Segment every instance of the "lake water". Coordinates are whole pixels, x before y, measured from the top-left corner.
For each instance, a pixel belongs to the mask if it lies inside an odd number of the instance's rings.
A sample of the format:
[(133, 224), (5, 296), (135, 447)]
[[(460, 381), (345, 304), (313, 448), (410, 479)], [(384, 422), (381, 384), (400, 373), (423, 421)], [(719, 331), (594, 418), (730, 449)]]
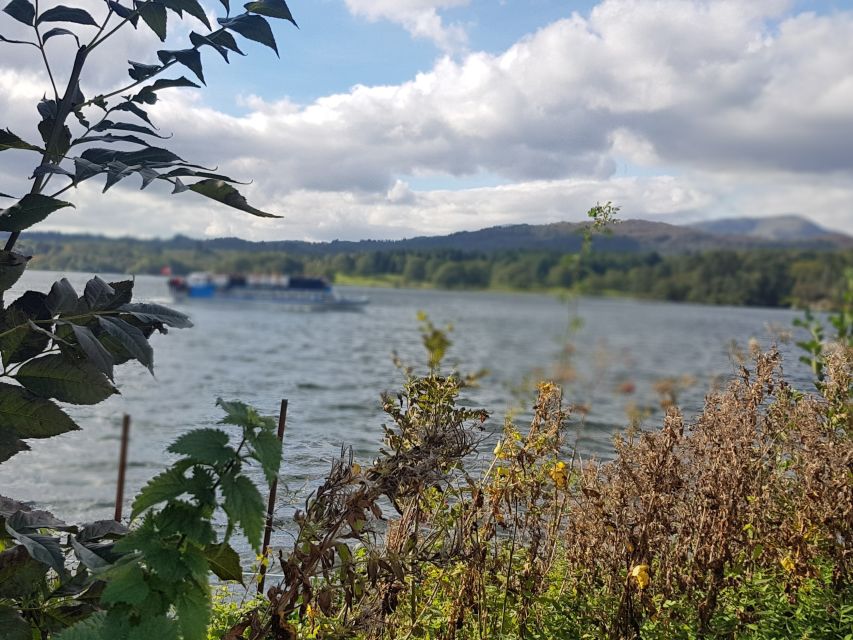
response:
[[(392, 351), (412, 365), (425, 362), (415, 314), (425, 310), (437, 325), (454, 324), (448, 361), (466, 372), (487, 368), (491, 373), (465, 400), (493, 412), (486, 427), (499, 431), (506, 413), (520, 408), (519, 423), (525, 417), (522, 382), (539, 370), (549, 370), (569, 351), (576, 376), (566, 391), (567, 401), (587, 405), (590, 410), (584, 421), (575, 421), (579, 448), (585, 455), (610, 456), (613, 433), (626, 426), (628, 405), (657, 406), (653, 385), (660, 378), (688, 376), (695, 381), (678, 398), (687, 415), (695, 413), (712, 384), (720, 384), (736, 370), (729, 353), (732, 340), (743, 345), (753, 337), (765, 346), (773, 342), (770, 327), (790, 328), (796, 312), (785, 310), (728, 308), (608, 299), (580, 299), (569, 303), (541, 295), (354, 288), (345, 292), (368, 295), (372, 301), (362, 313), (298, 313), (267, 307), (216, 307), (199, 304), (172, 305), (191, 315), (196, 327), (153, 337), (156, 379), (135, 362), (116, 369), (116, 381), (122, 394), (94, 407), (68, 407), (83, 430), (44, 441), (30, 441), (32, 449), (0, 465), (0, 494), (35, 503), (72, 523), (112, 517), (121, 419), (124, 412), (133, 416), (126, 495), (130, 496), (170, 461), (164, 450), (181, 432), (220, 420), (215, 398), (240, 399), (268, 414), (276, 414), (282, 397), (289, 400), (282, 479), (293, 493), (281, 492), (280, 517), (288, 516), (297, 495), (323, 474), (344, 443), (353, 445), (356, 457), (369, 462), (381, 441), (380, 392), (397, 390), (403, 377), (392, 362)], [(65, 274), (80, 292), (88, 274), (28, 272), (6, 299), (29, 288), (47, 291), (52, 282)], [(165, 278), (137, 277), (136, 299), (168, 303)], [(790, 354), (785, 361), (786, 373), (801, 387), (807, 386), (808, 371)], [(584, 324), (572, 337), (570, 350), (564, 345), (570, 320), (576, 314)], [(652, 429), (660, 412), (643, 422)]]

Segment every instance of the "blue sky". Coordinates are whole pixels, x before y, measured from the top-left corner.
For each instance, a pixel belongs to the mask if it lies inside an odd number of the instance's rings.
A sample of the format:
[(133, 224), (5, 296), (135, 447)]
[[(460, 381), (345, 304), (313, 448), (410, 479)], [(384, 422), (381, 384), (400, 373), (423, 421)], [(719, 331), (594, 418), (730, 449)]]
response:
[[(99, 185), (85, 183), (71, 195), (78, 208), (51, 217), (45, 226), (59, 230), (152, 236), (188, 235), (321, 240), (406, 237), (523, 222), (536, 223), (582, 219), (589, 206), (609, 199), (622, 207), (622, 216), (678, 223), (728, 216), (804, 215), (829, 228), (853, 232), (853, 30), (853, 0), (601, 0), (593, 3), (540, 0), (293, 0), (288, 3), (301, 28), (272, 20), (281, 55), (240, 38), (246, 56), (226, 65), (213, 51), (203, 54), (208, 85), (200, 91), (175, 89), (150, 110), (161, 130), (174, 134), (168, 145), (184, 157), (252, 181), (244, 190), (254, 205), (286, 216), (280, 221), (261, 220), (210, 205), (193, 194), (174, 196), (153, 186), (141, 193), (129, 178), (101, 197)], [(15, 49), (0, 59), (0, 111), (14, 131), (37, 140), (34, 104), (49, 86), (39, 58)], [(88, 94), (122, 85), (126, 78), (126, 59), (151, 62), (160, 43), (142, 27), (94, 55), (83, 85)], [(0, 192), (13, 193), (27, 188), (14, 161), (6, 153), (0, 160)], [(170, 20), (168, 47), (183, 47), (190, 29), (204, 30), (198, 22)], [(51, 44), (60, 78), (70, 58), (68, 43)], [(14, 37), (16, 24), (0, 14), (0, 33)], [(200, 0), (213, 15), (223, 11), (217, 0)], [(72, 3), (101, 10), (101, 0), (77, 0)]]

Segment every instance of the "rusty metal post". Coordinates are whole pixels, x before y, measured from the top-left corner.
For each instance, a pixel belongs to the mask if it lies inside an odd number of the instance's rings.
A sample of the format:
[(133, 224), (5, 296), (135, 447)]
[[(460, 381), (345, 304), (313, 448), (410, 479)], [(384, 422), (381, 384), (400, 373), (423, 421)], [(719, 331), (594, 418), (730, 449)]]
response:
[[(270, 487), (262, 549), (262, 556), (264, 560), (259, 568), (258, 593), (263, 594), (266, 572), (267, 572), (266, 559), (270, 543), (278, 482), (277, 476), (273, 481)], [(283, 443), (283, 438), (285, 429), (288, 404), (288, 399), (282, 399), (281, 403), (277, 435), (280, 443)]]
[(124, 494), (125, 476), (127, 461), (127, 453), (129, 437), (130, 421), (130, 416), (126, 414), (123, 416), (118, 474), (114, 521), (121, 522)]

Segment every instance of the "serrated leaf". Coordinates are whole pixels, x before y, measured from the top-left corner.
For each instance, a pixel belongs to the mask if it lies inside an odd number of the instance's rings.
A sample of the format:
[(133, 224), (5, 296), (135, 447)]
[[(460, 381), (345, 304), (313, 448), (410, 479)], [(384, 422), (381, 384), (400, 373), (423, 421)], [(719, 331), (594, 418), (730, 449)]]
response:
[(259, 0), (245, 4), (244, 7), (247, 11), (271, 17), (284, 19), (289, 21), (298, 27), (287, 5), (284, 0)]
[(218, 577), (223, 580), (234, 581), (244, 584), (241, 564), (239, 555), (231, 546), (224, 542), (217, 544), (210, 544), (205, 547), (204, 554), (211, 571)]
[(73, 311), (76, 307), (78, 299), (76, 291), (66, 278), (63, 278), (58, 281), (54, 282), (44, 304), (54, 314), (66, 313)]
[(235, 188), (222, 180), (210, 179), (206, 179), (189, 186), (189, 189), (204, 196), (222, 203), (233, 208), (261, 217), (274, 218), (280, 218), (280, 216), (262, 211), (249, 205), (245, 197)]
[(275, 421), (270, 417), (260, 415), (255, 408), (238, 400), (228, 401), (218, 398), (216, 404), (225, 411), (226, 415), (220, 423), (231, 424), (244, 427), (244, 430), (253, 430), (257, 428), (265, 428), (270, 429), (275, 427)]
[(206, 507), (196, 505), (180, 500), (170, 500), (156, 516), (157, 525), (162, 536), (167, 537), (174, 535), (185, 537), (200, 545), (205, 545), (215, 541), (216, 536), (211, 523), (207, 516)]
[(0, 211), (0, 231), (12, 232), (21, 231), (40, 222), (57, 210), (67, 207), (73, 207), (73, 204), (40, 194), (27, 194), (15, 204), (8, 208)]
[(135, 7), (139, 15), (142, 19), (157, 36), (161, 41), (165, 41), (167, 33), (167, 16), (166, 7), (162, 4), (151, 2), (141, 2), (134, 0)]
[[(86, 357), (89, 364), (112, 380), (113, 374), (114, 360), (109, 352), (94, 335), (89, 328), (74, 324), (71, 327), (79, 345)], [(107, 383), (113, 393), (118, 392)]]
[(161, 136), (152, 129), (144, 126), (131, 123), (115, 122), (109, 120), (105, 120), (93, 128), (93, 131), (117, 130), (132, 131), (156, 137), (162, 139), (168, 138), (168, 136)]
[(133, 502), (131, 517), (133, 519), (142, 512), (150, 507), (167, 500), (178, 497), (184, 493), (186, 480), (181, 466), (173, 466), (154, 477), (143, 487)]
[(65, 575), (64, 558), (59, 542), (59, 538), (34, 534), (27, 534), (18, 532), (13, 529), (7, 520), (5, 527), (6, 532), (26, 548), (27, 552), (36, 560), (52, 568), (61, 576)]
[(127, 534), (128, 530), (126, 526), (114, 520), (100, 520), (84, 525), (76, 537), (82, 542), (86, 542), (108, 538), (115, 538), (122, 537)]
[(71, 431), (79, 430), (78, 426), (61, 410), (51, 401), (41, 398), (18, 386), (0, 382), (0, 425), (12, 430), (21, 438), (47, 438)]
[(121, 319), (113, 317), (101, 316), (98, 320), (102, 329), (117, 341), (130, 357), (134, 358), (153, 373), (153, 350), (141, 330)]
[(229, 435), (218, 429), (205, 428), (193, 430), (182, 435), (168, 447), (168, 451), (177, 454), (187, 456), (200, 463), (214, 465), (224, 464), (235, 458), (236, 452), (229, 444)]
[(118, 310), (131, 314), (144, 322), (158, 322), (176, 328), (191, 328), (193, 324), (187, 315), (159, 304), (149, 303), (131, 303), (120, 306)]
[(259, 429), (250, 439), (252, 452), (253, 456), (261, 466), (268, 484), (272, 484), (277, 479), (280, 468), (282, 453), (282, 444), (275, 433), (267, 429)]
[(88, 12), (82, 9), (60, 5), (47, 10), (40, 14), (37, 20), (38, 24), (45, 22), (69, 22), (83, 25), (98, 26), (96, 22)]
[(79, 39), (76, 34), (69, 30), (64, 28), (57, 27), (52, 29), (51, 29), (43, 34), (42, 37), (43, 42), (45, 42), (51, 38), (62, 35), (67, 35), (72, 36), (75, 40), (79, 49), (80, 44)]
[(59, 633), (51, 638), (51, 640), (112, 640), (123, 636), (116, 634), (105, 635), (104, 626), (106, 615), (105, 611), (99, 611), (63, 630)]
[(150, 124), (152, 124), (149, 117), (146, 112), (131, 101), (127, 101), (118, 104), (117, 106), (113, 107), (113, 110), (118, 111), (127, 111), (135, 115)]
[(165, 64), (174, 60), (188, 68), (196, 75), (203, 84), (205, 83), (200, 53), (196, 48), (181, 50), (161, 50), (157, 52), (158, 58)]
[(0, 129), (0, 151), (11, 149), (30, 150), (43, 153), (44, 149), (26, 142), (7, 129)]
[(29, 450), (30, 448), (27, 444), (18, 438), (16, 433), (10, 429), (0, 427), (0, 463), (7, 461), (16, 454)]
[(231, 33), (223, 29), (224, 30), (218, 30), (208, 35), (209, 40), (215, 44), (223, 47), (240, 55), (246, 56), (239, 47), (235, 38)]
[(51, 354), (34, 359), (22, 365), (15, 375), (17, 381), (34, 394), (42, 398), (53, 398), (67, 403), (88, 405), (97, 404), (117, 392), (101, 371), (96, 368), (88, 361), (73, 359), (63, 354)]
[(188, 581), (175, 600), (175, 606), (182, 634), (183, 640), (207, 640), (207, 628), (210, 617), (210, 601), (209, 588), (207, 584), (201, 585), (195, 582)]
[(199, 48), (203, 46), (209, 46), (218, 52), (226, 62), (229, 62), (228, 57), (228, 49), (222, 45), (215, 42), (208, 37), (193, 31), (190, 34), (190, 40), (194, 47)]
[(51, 314), (45, 304), (46, 296), (43, 292), (28, 291), (9, 305), (2, 317), (0, 324), (0, 350), (6, 365), (27, 360), (41, 353), (48, 345), (50, 338), (43, 332), (37, 331), (32, 328), (31, 321), (45, 321), (51, 319)]
[(60, 520), (48, 511), (28, 509), (29, 510), (20, 510), (9, 516), (6, 519), (10, 526), (17, 531), (21, 533), (32, 533), (39, 529), (45, 528), (62, 530), (71, 529), (75, 527), (69, 527), (64, 521)]
[(182, 12), (185, 12), (201, 21), (208, 29), (212, 29), (204, 9), (197, 0), (161, 0), (164, 5), (182, 17)]
[(278, 49), (271, 29), (267, 21), (262, 16), (251, 14), (244, 14), (231, 18), (218, 18), (219, 24), (223, 27), (238, 33), (246, 38), (260, 43), (273, 49), (278, 57)]
[(230, 518), (239, 523), (250, 545), (256, 552), (260, 551), (261, 541), (261, 534), (264, 522), (264, 505), (261, 495), (258, 490), (248, 477), (240, 475), (233, 478), (223, 478), (221, 488), (225, 498), (224, 507)]
[(135, 561), (112, 568), (105, 576), (107, 584), (101, 596), (101, 602), (106, 605), (123, 603), (133, 605), (141, 605), (148, 595), (149, 589), (146, 583), (144, 574), (140, 566)]
[(28, 26), (34, 26), (35, 10), (33, 5), (27, 0), (13, 0), (2, 10), (16, 20)]
[(142, 620), (139, 625), (131, 628), (127, 636), (127, 640), (177, 640), (179, 628), (175, 620), (164, 616), (157, 616), (155, 617), (147, 617)]

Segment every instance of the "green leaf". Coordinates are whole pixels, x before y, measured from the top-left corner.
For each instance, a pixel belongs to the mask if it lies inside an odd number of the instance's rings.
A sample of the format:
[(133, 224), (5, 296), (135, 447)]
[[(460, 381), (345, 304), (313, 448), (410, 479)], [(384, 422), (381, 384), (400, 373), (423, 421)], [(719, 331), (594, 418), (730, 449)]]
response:
[(47, 10), (40, 14), (37, 20), (37, 24), (44, 22), (69, 22), (84, 25), (99, 26), (88, 12), (82, 9), (60, 5)]
[(228, 424), (232, 424), (249, 429), (264, 428), (270, 429), (275, 428), (275, 421), (270, 417), (260, 415), (255, 408), (248, 405), (238, 400), (230, 401), (225, 401), (220, 398), (215, 403), (225, 411), (226, 415), (221, 422)]
[(129, 76), (136, 81), (142, 81), (158, 73), (162, 68), (162, 66), (145, 64), (132, 61), (128, 61), (131, 67), (128, 71)]
[(133, 27), (136, 28), (139, 17), (133, 10), (124, 6), (113, 0), (108, 0), (107, 4), (113, 12), (120, 17), (129, 20)]
[(13, 0), (2, 10), (16, 20), (28, 26), (34, 26), (35, 10), (33, 5), (27, 0)]
[[(51, 314), (45, 303), (47, 297), (43, 292), (28, 291), (9, 305), (4, 314), (0, 308), (0, 350), (3, 356), (3, 360), (6, 365), (27, 360), (38, 355), (47, 347), (50, 337), (45, 332), (33, 329), (31, 321), (50, 321)], [(50, 324), (45, 325), (49, 330)]]
[(247, 11), (271, 17), (284, 19), (289, 21), (298, 27), (287, 5), (284, 0), (260, 0), (247, 3), (243, 6)]
[(45, 574), (48, 570), (48, 566), (32, 558), (23, 545), (16, 545), (0, 553), (0, 598), (20, 598), (35, 593), (44, 583)]
[(179, 630), (176, 621), (165, 616), (157, 616), (155, 617), (147, 617), (142, 620), (139, 625), (131, 628), (126, 640), (177, 640)]
[[(95, 336), (89, 328), (73, 324), (71, 326), (78, 344), (87, 358), (87, 362), (92, 365), (111, 380), (113, 379), (113, 371), (114, 361), (111, 354)], [(107, 386), (111, 389), (111, 393), (119, 393), (112, 386), (107, 383)]]
[(15, 608), (0, 605), (0, 628), (3, 634), (2, 636), (4, 640), (33, 640), (33, 631), (27, 621), (23, 619)]
[(158, 37), (161, 41), (165, 41), (167, 33), (167, 16), (166, 7), (162, 4), (148, 1), (144, 2), (134, 0), (134, 5), (139, 15), (148, 26)]
[(78, 541), (76, 537), (72, 535), (70, 541), (75, 554), (84, 566), (94, 571), (107, 568), (111, 564)]
[(196, 48), (181, 50), (161, 50), (157, 52), (158, 57), (165, 65), (173, 59), (191, 70), (204, 85), (205, 83), (200, 53)]
[(261, 217), (276, 218), (280, 218), (280, 216), (264, 212), (249, 205), (246, 199), (232, 186), (221, 180), (211, 179), (206, 179), (189, 186), (190, 190), (239, 210)]
[(31, 360), (23, 365), (15, 375), (16, 380), (33, 393), (44, 398), (53, 398), (73, 404), (97, 404), (117, 392), (104, 375), (88, 361), (77, 360), (63, 354), (52, 354)]
[(168, 452), (184, 455), (192, 458), (194, 462), (213, 465), (219, 465), (224, 464), (235, 458), (236, 452), (232, 447), (228, 446), (229, 440), (228, 434), (218, 429), (205, 428), (193, 430), (182, 435), (168, 447)]
[(111, 303), (115, 296), (115, 289), (99, 277), (95, 276), (86, 283), (84, 290), (84, 299), (89, 309), (95, 311), (109, 308)]
[(240, 55), (245, 55), (240, 49), (235, 38), (234, 38), (232, 34), (225, 30), (220, 30), (209, 34), (208, 39), (216, 45), (223, 47)]
[(0, 211), (0, 231), (12, 232), (21, 231), (43, 220), (53, 212), (66, 207), (73, 207), (73, 204), (40, 194), (27, 194), (15, 204), (8, 208)]
[(78, 298), (76, 291), (66, 278), (63, 278), (58, 281), (54, 282), (46, 299), (45, 304), (52, 314), (56, 314), (73, 312), (77, 306)]
[(0, 129), (0, 151), (4, 151), (9, 149), (30, 150), (43, 153), (44, 149), (26, 142), (7, 129)]
[(261, 534), (264, 523), (264, 510), (265, 506), (258, 490), (248, 477), (240, 475), (233, 478), (223, 478), (221, 486), (225, 498), (224, 509), (231, 519), (239, 523), (250, 545), (256, 552), (260, 551), (261, 541)]
[(59, 634), (51, 637), (51, 640), (112, 640), (119, 637), (118, 635), (113, 635), (109, 638), (106, 637), (104, 631), (105, 612), (99, 611), (69, 627), (60, 632)]
[(116, 567), (103, 576), (107, 581), (107, 585), (101, 596), (101, 602), (105, 605), (123, 603), (134, 605), (140, 605), (147, 597), (149, 593), (149, 588), (145, 580), (145, 576), (140, 566), (135, 562), (130, 562)]
[(211, 26), (204, 9), (197, 0), (161, 0), (162, 4), (182, 17), (182, 12), (185, 12), (201, 21), (210, 30)]
[(121, 319), (116, 317), (100, 316), (98, 320), (102, 329), (119, 343), (122, 349), (131, 357), (138, 361), (153, 373), (153, 350), (141, 330)]
[[(168, 136), (162, 136), (158, 134), (153, 130), (151, 128), (136, 124), (120, 122), (115, 122), (108, 120), (104, 120), (93, 128), (93, 131), (120, 130), (127, 131), (132, 131), (164, 139)], [(166, 80), (159, 80), (154, 82), (169, 82)]]
[(16, 433), (10, 429), (4, 427), (0, 427), (0, 463), (5, 462), (18, 453), (31, 449), (27, 444), (18, 438)]
[(175, 465), (152, 478), (140, 491), (134, 501), (132, 507), (131, 519), (133, 519), (148, 508), (160, 503), (177, 497), (185, 493), (185, 485), (187, 481), (184, 475), (185, 466)]
[(100, 520), (84, 525), (76, 537), (82, 542), (86, 542), (108, 538), (119, 538), (125, 536), (128, 531), (127, 527), (113, 520)]
[(27, 256), (11, 251), (0, 250), (0, 292), (6, 291), (16, 283), (23, 273), (26, 268), (31, 256)]
[(64, 560), (64, 556), (61, 548), (59, 544), (59, 538), (34, 534), (30, 534), (20, 533), (14, 530), (7, 521), (5, 527), (6, 531), (16, 540), (25, 547), (28, 553), (36, 560), (48, 566), (61, 576), (65, 575)]
[(250, 40), (258, 42), (273, 49), (278, 57), (278, 49), (271, 29), (267, 21), (260, 15), (244, 14), (231, 18), (218, 18), (218, 22), (223, 27), (231, 30)]
[(56, 27), (45, 32), (42, 36), (43, 43), (51, 38), (57, 36), (64, 35), (68, 35), (73, 37), (77, 43), (79, 49), (80, 44), (79, 40), (76, 34), (69, 30), (61, 27)]
[(268, 484), (272, 484), (277, 479), (280, 468), (282, 453), (282, 444), (275, 433), (267, 429), (261, 429), (254, 434), (250, 439), (253, 456), (261, 466)]
[(116, 111), (127, 111), (135, 115), (150, 124), (152, 124), (149, 117), (146, 112), (131, 101), (127, 101), (118, 104), (112, 109)]
[(220, 579), (230, 581), (234, 581), (244, 584), (241, 564), (239, 555), (231, 546), (224, 542), (217, 544), (210, 544), (205, 547), (204, 553), (209, 565), (211, 571)]
[(189, 328), (193, 326), (187, 315), (164, 306), (152, 303), (131, 303), (119, 306), (120, 311), (132, 314), (135, 317), (145, 322), (159, 322), (175, 328)]
[(0, 382), (0, 425), (12, 430), (21, 438), (45, 438), (80, 429), (62, 410), (51, 401), (41, 398), (20, 387)]
[(175, 606), (182, 634), (183, 640), (207, 640), (207, 628), (210, 617), (210, 601), (209, 588), (206, 584), (202, 585), (188, 580), (175, 600)]

